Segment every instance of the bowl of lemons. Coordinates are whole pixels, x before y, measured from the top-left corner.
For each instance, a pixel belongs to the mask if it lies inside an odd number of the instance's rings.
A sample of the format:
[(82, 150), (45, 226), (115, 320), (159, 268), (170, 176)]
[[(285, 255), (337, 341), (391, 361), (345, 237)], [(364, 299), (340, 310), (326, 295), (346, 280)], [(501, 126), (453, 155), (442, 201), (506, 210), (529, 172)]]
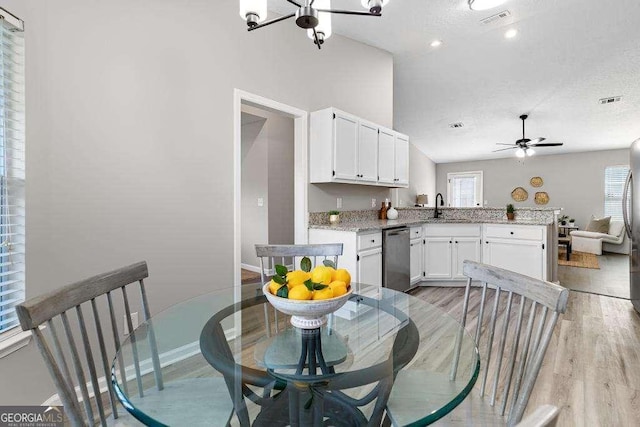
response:
[(345, 269), (336, 269), (331, 261), (326, 260), (323, 264), (311, 269), (311, 261), (305, 257), (301, 261), (299, 270), (289, 271), (285, 265), (275, 265), (275, 274), (270, 282), (263, 286), (263, 292), (267, 299), (278, 311), (292, 316), (290, 321), (293, 326), (303, 329), (318, 329), (327, 322), (326, 315), (335, 311), (344, 305), (352, 294), (350, 273)]

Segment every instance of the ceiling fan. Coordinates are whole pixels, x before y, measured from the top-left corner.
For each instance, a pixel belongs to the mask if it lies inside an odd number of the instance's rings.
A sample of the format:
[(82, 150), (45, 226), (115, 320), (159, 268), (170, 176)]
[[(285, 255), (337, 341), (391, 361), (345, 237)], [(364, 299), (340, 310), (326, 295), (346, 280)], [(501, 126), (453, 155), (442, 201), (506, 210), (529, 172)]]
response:
[(530, 156), (534, 154), (535, 152), (532, 147), (541, 147), (562, 146), (564, 143), (541, 143), (547, 138), (540, 137), (533, 139), (529, 139), (525, 137), (525, 121), (529, 116), (525, 114), (520, 116), (520, 118), (522, 121), (522, 139), (517, 140), (514, 144), (509, 144), (499, 143), (496, 145), (507, 145), (510, 147), (496, 150), (492, 151), (495, 152), (503, 151), (513, 149), (517, 149), (516, 154), (517, 157), (525, 157), (526, 155)]

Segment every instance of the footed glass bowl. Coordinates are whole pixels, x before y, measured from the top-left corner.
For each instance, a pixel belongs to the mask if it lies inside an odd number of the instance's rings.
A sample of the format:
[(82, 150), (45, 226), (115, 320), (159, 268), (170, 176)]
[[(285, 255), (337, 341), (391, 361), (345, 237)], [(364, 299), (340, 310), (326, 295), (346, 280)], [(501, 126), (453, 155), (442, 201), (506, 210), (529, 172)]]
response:
[(269, 302), (279, 311), (292, 316), (290, 321), (293, 326), (302, 329), (315, 329), (319, 328), (327, 322), (326, 314), (332, 313), (342, 307), (347, 302), (354, 288), (350, 287), (346, 294), (326, 300), (296, 300), (279, 297), (270, 293), (268, 282), (263, 288), (263, 292)]

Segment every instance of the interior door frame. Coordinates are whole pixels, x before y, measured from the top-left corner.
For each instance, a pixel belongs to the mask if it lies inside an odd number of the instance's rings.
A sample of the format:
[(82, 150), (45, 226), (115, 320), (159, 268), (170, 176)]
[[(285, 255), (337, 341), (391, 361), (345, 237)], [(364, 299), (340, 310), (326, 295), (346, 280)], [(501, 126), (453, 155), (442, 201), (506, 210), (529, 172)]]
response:
[(236, 301), (240, 301), (241, 271), (241, 138), (242, 127), (241, 123), (242, 105), (248, 105), (279, 114), (294, 119), (294, 243), (299, 244), (306, 244), (308, 240), (308, 138), (309, 112), (270, 99), (235, 88), (233, 105), (234, 111), (234, 224), (234, 284)]

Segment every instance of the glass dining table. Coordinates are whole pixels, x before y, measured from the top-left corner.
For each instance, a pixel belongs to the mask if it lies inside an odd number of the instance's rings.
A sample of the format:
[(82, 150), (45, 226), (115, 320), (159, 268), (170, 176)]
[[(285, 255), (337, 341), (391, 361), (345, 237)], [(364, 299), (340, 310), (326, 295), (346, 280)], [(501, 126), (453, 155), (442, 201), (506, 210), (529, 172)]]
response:
[(473, 387), (479, 372), (478, 352), (473, 339), (458, 321), (437, 307), (411, 295), (375, 286), (352, 284), (354, 291), (344, 306), (328, 316), (327, 324), (318, 329), (304, 330), (293, 327), (286, 315), (276, 312), (263, 295), (253, 290), (242, 299), (237, 288), (220, 289), (180, 303), (154, 315), (127, 337), (113, 361), (111, 379), (116, 396), (129, 413), (147, 426), (196, 426), (201, 425), (280, 426), (334, 425), (339, 426), (380, 425), (385, 416), (395, 425), (427, 425), (449, 413), (465, 398)]

